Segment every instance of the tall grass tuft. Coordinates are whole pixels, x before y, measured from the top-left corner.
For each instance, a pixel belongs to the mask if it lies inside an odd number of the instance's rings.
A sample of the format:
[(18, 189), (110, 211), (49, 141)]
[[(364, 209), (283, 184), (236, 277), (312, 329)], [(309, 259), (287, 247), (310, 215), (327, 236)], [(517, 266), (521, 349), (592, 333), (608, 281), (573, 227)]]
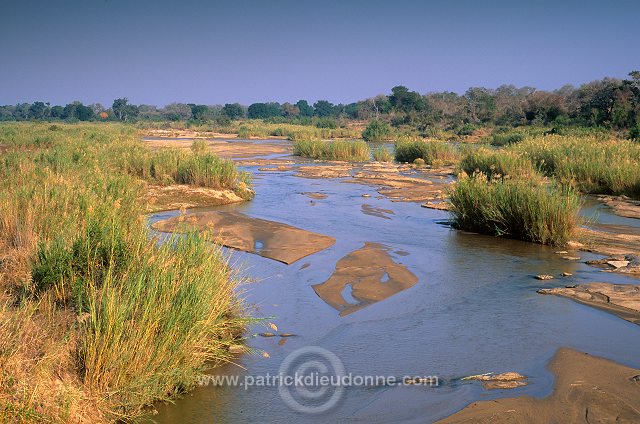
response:
[(345, 141), (339, 140), (333, 141), (311, 140), (300, 140), (293, 143), (294, 155), (315, 159), (340, 161), (363, 162), (368, 161), (371, 156), (370, 149), (366, 142), (362, 141)]
[(525, 141), (512, 148), (513, 151), (525, 157), (544, 174), (555, 178), (563, 183), (572, 185), (583, 193), (620, 194), (640, 198), (640, 145), (629, 140), (603, 139), (599, 136), (585, 136), (581, 137), (569, 136), (550, 135), (543, 137), (533, 138)]
[(563, 245), (568, 241), (579, 220), (580, 199), (572, 189), (552, 184), (550, 185), (519, 178), (513, 179), (499, 179), (489, 180), (482, 172), (470, 177), (463, 174), (450, 193), (453, 214), (456, 226), (461, 229), (497, 236), (512, 238), (544, 244)]
[(516, 176), (521, 176), (534, 177), (537, 173), (534, 167), (529, 159), (523, 155), (510, 151), (489, 149), (484, 147), (469, 147), (463, 150), (462, 157), (458, 165), (459, 169), (469, 175), (479, 172), (483, 173), (490, 179), (495, 177)]
[(375, 161), (380, 162), (392, 162), (394, 158), (393, 154), (385, 147), (378, 147), (380, 148), (376, 148), (373, 152), (373, 157)]
[(457, 160), (458, 156), (458, 152), (448, 143), (440, 141), (424, 141), (420, 139), (402, 139), (395, 142), (395, 159), (399, 162), (413, 162), (418, 158), (424, 160), (426, 164), (433, 165), (450, 164)]

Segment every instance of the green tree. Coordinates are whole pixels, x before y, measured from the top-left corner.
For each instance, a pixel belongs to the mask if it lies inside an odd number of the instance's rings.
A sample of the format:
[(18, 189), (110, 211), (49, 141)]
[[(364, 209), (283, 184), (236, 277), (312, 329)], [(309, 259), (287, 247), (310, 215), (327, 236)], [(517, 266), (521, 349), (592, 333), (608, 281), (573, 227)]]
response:
[(122, 121), (126, 121), (135, 118), (139, 113), (139, 108), (136, 106), (128, 103), (128, 98), (120, 98), (113, 101), (112, 108), (113, 113), (116, 117), (116, 118)]
[(222, 109), (222, 113), (231, 119), (239, 119), (245, 116), (245, 112), (244, 107), (238, 103), (228, 104), (227, 102)]
[(281, 107), (279, 103), (254, 103), (249, 106), (248, 111), (248, 117), (251, 119), (264, 119), (278, 116), (282, 116), (282, 111)]
[(331, 116), (334, 115), (334, 105), (328, 101), (324, 100), (318, 100), (313, 106), (315, 115), (321, 117)]
[(165, 119), (172, 121), (189, 120), (192, 116), (191, 106), (183, 103), (172, 103), (165, 106), (162, 110), (162, 114)]
[(299, 115), (303, 117), (309, 117), (313, 116), (314, 112), (314, 110), (312, 106), (310, 106), (306, 100), (299, 100), (296, 104), (299, 110)]
[(199, 121), (205, 121), (209, 110), (208, 106), (204, 105), (198, 105), (190, 103), (189, 105), (191, 109), (191, 114), (193, 119)]
[(34, 102), (29, 109), (29, 117), (32, 119), (42, 120), (48, 118), (50, 112), (49, 103), (45, 104), (44, 102)]
[(366, 128), (362, 134), (363, 139), (367, 141), (383, 141), (389, 139), (391, 135), (391, 129), (387, 123), (377, 119), (373, 119), (375, 120), (370, 121)]
[(73, 120), (88, 121), (94, 118), (94, 111), (90, 107), (85, 105), (78, 101), (75, 101), (65, 106), (63, 111), (62, 118), (69, 120)]
[(425, 110), (427, 105), (425, 99), (418, 93), (413, 91), (409, 91), (407, 87), (401, 86), (392, 87), (392, 93), (389, 97), (389, 101), (392, 107), (397, 111), (408, 113), (411, 112), (421, 112)]

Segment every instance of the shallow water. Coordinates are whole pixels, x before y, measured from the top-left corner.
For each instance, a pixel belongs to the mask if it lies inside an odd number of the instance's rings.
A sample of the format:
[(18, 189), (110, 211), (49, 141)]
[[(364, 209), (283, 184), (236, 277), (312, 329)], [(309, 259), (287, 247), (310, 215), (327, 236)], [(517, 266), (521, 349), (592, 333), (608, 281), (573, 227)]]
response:
[[(276, 221), (337, 238), (336, 245), (289, 265), (244, 252), (227, 250), (233, 262), (251, 282), (242, 287), (248, 303), (256, 305), (254, 314), (278, 325), (278, 331), (296, 334), (288, 338), (250, 336), (267, 330), (262, 324), (248, 330), (248, 346), (269, 353), (269, 359), (257, 354), (245, 354), (237, 358), (238, 365), (226, 365), (214, 371), (220, 375), (276, 375), (286, 356), (300, 347), (319, 346), (333, 352), (342, 362), (346, 371), (355, 375), (439, 376), (439, 387), (409, 386), (382, 386), (348, 387), (337, 405), (319, 416), (294, 412), (281, 399), (277, 387), (200, 387), (172, 405), (159, 405), (156, 420), (161, 423), (310, 422), (430, 422), (446, 416), (476, 400), (502, 396), (549, 395), (554, 381), (544, 366), (559, 346), (567, 346), (640, 368), (640, 327), (601, 311), (559, 297), (537, 295), (536, 289), (592, 281), (638, 284), (638, 280), (590, 267), (581, 262), (598, 256), (579, 251), (583, 261), (566, 261), (551, 247), (454, 231), (445, 224), (448, 213), (424, 208), (414, 203), (394, 203), (378, 195), (374, 188), (332, 180), (299, 178), (290, 173), (262, 173), (252, 166), (257, 195), (250, 203), (222, 208), (238, 210), (250, 216)], [(328, 280), (338, 260), (363, 246), (367, 241), (386, 245), (394, 261), (407, 267), (419, 280), (417, 284), (390, 297), (342, 317), (316, 294), (312, 286)], [(473, 373), (516, 371), (529, 376), (529, 386), (512, 390), (486, 391), (476, 382), (462, 382), (457, 379)], [(628, 221), (590, 203), (584, 213), (604, 223), (639, 226), (640, 220)], [(536, 274), (559, 275), (566, 270), (574, 275), (545, 282), (533, 279)], [(381, 217), (362, 212), (364, 205), (394, 211)], [(326, 193), (327, 199), (309, 199), (304, 192)], [(152, 221), (176, 215), (176, 211), (156, 214)]]

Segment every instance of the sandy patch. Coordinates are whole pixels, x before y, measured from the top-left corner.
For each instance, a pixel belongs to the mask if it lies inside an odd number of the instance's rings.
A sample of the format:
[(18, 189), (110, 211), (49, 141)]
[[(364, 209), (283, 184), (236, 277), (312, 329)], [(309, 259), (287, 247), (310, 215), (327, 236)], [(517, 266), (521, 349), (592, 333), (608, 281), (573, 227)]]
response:
[(473, 403), (454, 415), (437, 422), (443, 424), (538, 423), (542, 424), (555, 423), (640, 423), (640, 381), (640, 370), (629, 368), (608, 360), (561, 347), (552, 360), (549, 368), (557, 376), (552, 396), (542, 399), (536, 399), (532, 397), (507, 398)]
[(305, 178), (315, 179), (328, 178), (345, 178), (351, 176), (351, 172), (354, 166), (349, 164), (339, 164), (337, 165), (328, 165), (306, 166), (300, 166), (297, 170), (297, 174), (294, 176)]
[(632, 200), (625, 196), (615, 196), (601, 195), (596, 198), (612, 209), (614, 213), (620, 216), (632, 218), (640, 219), (640, 201), (636, 200)]
[(388, 209), (378, 208), (368, 204), (362, 204), (361, 207), (362, 213), (368, 215), (386, 219), (392, 219), (387, 215), (395, 215), (394, 211)]
[(292, 263), (302, 258), (332, 246), (335, 242), (335, 238), (311, 232), (281, 223), (250, 217), (237, 212), (227, 211), (212, 211), (208, 212), (199, 212), (175, 217), (155, 223), (151, 226), (158, 231), (179, 233), (196, 230), (206, 232), (209, 239), (214, 242), (228, 247), (256, 254), (288, 264)]
[[(257, 143), (246, 141), (204, 140), (207, 144), (207, 149), (218, 156), (225, 158), (253, 158), (257, 156), (264, 156), (274, 154), (284, 154), (292, 152), (290, 143), (281, 142), (277, 143), (273, 142), (265, 142)], [(193, 139), (182, 139), (178, 140), (162, 138), (145, 139), (143, 143), (152, 148), (169, 148), (190, 149), (193, 143)]]
[(631, 227), (606, 225), (597, 225), (598, 230), (592, 229), (580, 229), (578, 233), (579, 239), (584, 242), (583, 250), (609, 255), (640, 254), (640, 234), (633, 234), (637, 230)]
[(198, 207), (215, 206), (230, 204), (245, 201), (232, 190), (224, 189), (216, 189), (192, 186), (190, 185), (171, 185), (167, 186), (147, 185), (144, 192), (143, 200), (146, 205), (146, 209), (148, 213), (168, 210), (185, 209)]
[[(417, 277), (405, 267), (393, 261), (386, 247), (377, 243), (365, 243), (364, 247), (350, 253), (338, 261), (334, 272), (328, 280), (321, 284), (313, 285), (314, 289), (320, 298), (338, 311), (341, 317), (357, 311), (369, 305), (379, 302), (415, 285), (418, 281)], [(351, 296), (356, 303), (349, 302), (342, 294), (348, 285), (351, 290)]]
[(566, 297), (575, 301), (607, 311), (633, 323), (640, 324), (640, 286), (604, 283), (590, 283), (560, 288), (541, 289), (537, 293)]

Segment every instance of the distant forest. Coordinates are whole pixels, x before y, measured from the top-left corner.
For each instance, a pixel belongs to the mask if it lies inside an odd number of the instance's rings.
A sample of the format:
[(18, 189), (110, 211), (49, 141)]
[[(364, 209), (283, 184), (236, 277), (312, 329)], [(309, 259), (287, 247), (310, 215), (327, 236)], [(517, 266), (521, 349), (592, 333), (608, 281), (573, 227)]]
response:
[(627, 79), (605, 78), (576, 87), (567, 85), (553, 91), (538, 90), (532, 87), (518, 88), (512, 85), (503, 85), (495, 89), (471, 87), (462, 95), (452, 92), (432, 92), (422, 95), (403, 86), (395, 86), (388, 95), (382, 95), (348, 104), (335, 104), (322, 99), (310, 105), (306, 100), (281, 104), (276, 102), (256, 103), (246, 106), (238, 103), (219, 105), (173, 103), (161, 108), (151, 105), (133, 105), (125, 98), (116, 99), (109, 109), (100, 104), (85, 105), (77, 101), (64, 106), (51, 104), (42, 101), (0, 106), (0, 121), (56, 120), (75, 121), (180, 121), (211, 122), (222, 126), (233, 120), (247, 119), (262, 119), (275, 122), (309, 124), (324, 119), (329, 121), (378, 119), (399, 128), (407, 126), (426, 134), (434, 127), (455, 131), (472, 126), (508, 126), (539, 125), (600, 127), (615, 130), (630, 130), (636, 134), (640, 129), (640, 71), (632, 71)]

